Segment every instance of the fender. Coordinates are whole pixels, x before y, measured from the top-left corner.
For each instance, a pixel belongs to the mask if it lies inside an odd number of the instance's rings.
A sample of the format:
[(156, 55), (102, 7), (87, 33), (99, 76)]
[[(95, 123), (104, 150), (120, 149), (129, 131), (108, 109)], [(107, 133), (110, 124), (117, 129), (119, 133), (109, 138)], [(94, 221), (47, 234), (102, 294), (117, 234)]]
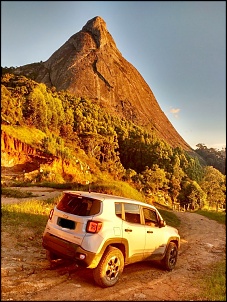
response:
[(108, 246), (112, 246), (117, 248), (120, 249), (123, 254), (126, 264), (128, 259), (129, 247), (128, 242), (126, 239), (122, 238), (108, 238), (110, 239), (106, 240), (101, 249), (99, 253), (97, 253), (91, 264), (90, 263), (89, 268), (96, 268), (101, 259), (105, 251)]
[(166, 246), (162, 259), (165, 257), (166, 253), (168, 247), (170, 242), (172, 242), (176, 243), (176, 244), (178, 248), (179, 251), (180, 246), (180, 242), (178, 237), (173, 236), (169, 238), (167, 243)]

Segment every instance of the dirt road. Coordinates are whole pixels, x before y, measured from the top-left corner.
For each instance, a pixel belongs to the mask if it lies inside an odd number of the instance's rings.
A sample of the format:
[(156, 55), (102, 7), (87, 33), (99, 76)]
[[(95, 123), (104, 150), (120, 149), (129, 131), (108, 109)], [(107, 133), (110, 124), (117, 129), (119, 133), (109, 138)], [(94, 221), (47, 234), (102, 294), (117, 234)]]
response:
[[(225, 254), (226, 242), (226, 233), (225, 226), (194, 213), (184, 212), (175, 212), (177, 216), (181, 219), (181, 225), (179, 231), (181, 238), (181, 246), (178, 261), (175, 270), (171, 272), (164, 271), (157, 264), (151, 263), (139, 263), (130, 265), (125, 268), (119, 281), (114, 287), (102, 289), (94, 283), (91, 270), (80, 268), (75, 265), (68, 263), (60, 263), (55, 268), (51, 268), (45, 257), (45, 250), (43, 250), (41, 243), (41, 237), (37, 243), (31, 230), (21, 228), (16, 232), (14, 238), (10, 237), (3, 225), (2, 228), (2, 252), (1, 269), (2, 301), (10, 300), (15, 301), (77, 301), (81, 300), (88, 301), (161, 301), (170, 300), (175, 301), (202, 300), (200, 293), (200, 284), (195, 280), (202, 274), (209, 274), (209, 265), (223, 258)], [(47, 192), (43, 191), (39, 198), (45, 198)], [(13, 200), (2, 198), (2, 202), (13, 202)], [(23, 234), (24, 242), (21, 243), (19, 234)]]

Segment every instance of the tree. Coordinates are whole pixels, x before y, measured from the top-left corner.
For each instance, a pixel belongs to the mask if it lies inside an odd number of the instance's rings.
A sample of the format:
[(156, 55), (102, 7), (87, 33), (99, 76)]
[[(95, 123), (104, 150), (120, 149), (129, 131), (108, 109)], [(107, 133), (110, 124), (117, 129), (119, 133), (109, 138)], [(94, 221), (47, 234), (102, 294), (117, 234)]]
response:
[(167, 191), (168, 187), (168, 180), (166, 177), (166, 172), (162, 169), (157, 166), (159, 165), (153, 165), (151, 169), (148, 167), (141, 173), (143, 181), (144, 187), (144, 191), (147, 192), (157, 192), (160, 190)]
[(197, 149), (195, 151), (203, 158), (208, 166), (212, 166), (218, 170), (223, 174), (225, 175), (226, 173), (226, 148), (224, 147), (220, 150), (213, 148), (208, 148), (203, 144), (198, 144), (196, 145)]
[(39, 86), (38, 86), (34, 88), (34, 89), (29, 95), (25, 103), (23, 108), (23, 112), (24, 116), (28, 119), (30, 124), (41, 130), (46, 131), (47, 129), (47, 106), (45, 98)]
[(125, 171), (124, 180), (131, 181), (133, 180), (131, 179), (137, 175), (137, 174), (135, 170), (128, 168), (130, 169), (128, 169)]
[(194, 210), (200, 208), (198, 209), (202, 209), (204, 207), (206, 200), (206, 193), (204, 192), (196, 181), (192, 181), (190, 184), (190, 193), (188, 196), (189, 204), (191, 209)]
[(211, 166), (206, 166), (205, 169), (204, 177), (200, 183), (201, 188), (203, 189), (207, 196), (207, 201), (209, 209), (210, 208), (214, 208), (218, 209), (220, 207), (225, 207), (226, 203), (226, 194), (225, 196), (226, 190), (226, 176), (224, 175), (219, 171)]
[(203, 168), (200, 163), (198, 158), (196, 156), (195, 158), (188, 156), (188, 164), (185, 170), (185, 172), (189, 178), (198, 182), (201, 181), (201, 180), (203, 176)]
[(13, 125), (17, 124), (17, 123), (21, 124), (23, 122), (22, 107), (22, 103), (18, 98), (14, 98), (9, 90), (3, 85), (1, 85), (1, 115), (4, 120)]
[(169, 181), (169, 194), (171, 198), (173, 203), (175, 203), (177, 200), (177, 198), (181, 189), (181, 187), (180, 183), (181, 183), (180, 179), (176, 177), (173, 175), (172, 175)]

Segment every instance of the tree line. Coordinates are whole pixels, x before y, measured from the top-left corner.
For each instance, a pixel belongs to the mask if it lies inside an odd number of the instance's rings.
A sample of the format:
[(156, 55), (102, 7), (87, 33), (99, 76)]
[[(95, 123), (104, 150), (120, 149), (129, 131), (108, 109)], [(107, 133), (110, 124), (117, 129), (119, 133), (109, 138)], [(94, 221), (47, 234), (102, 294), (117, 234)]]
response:
[[(73, 161), (72, 150), (79, 148), (83, 149), (86, 154), (97, 161), (100, 169), (108, 173), (113, 177), (128, 182), (154, 200), (160, 195), (164, 197), (166, 201), (173, 204), (178, 203), (187, 208), (195, 209), (208, 207), (212, 208), (225, 207), (225, 192), (226, 188), (225, 179), (225, 152), (221, 153), (216, 149), (211, 150), (202, 144), (197, 144), (198, 148), (193, 155), (186, 152), (180, 147), (174, 148), (156, 135), (155, 131), (148, 131), (128, 120), (111, 115), (97, 104), (86, 98), (78, 98), (65, 91), (57, 91), (55, 87), (47, 88), (45, 84), (39, 83), (25, 77), (4, 72), (1, 79), (1, 110), (2, 122), (20, 126), (34, 127), (47, 134), (42, 143), (42, 148), (50, 153)], [(203, 161), (199, 160), (202, 156)]]

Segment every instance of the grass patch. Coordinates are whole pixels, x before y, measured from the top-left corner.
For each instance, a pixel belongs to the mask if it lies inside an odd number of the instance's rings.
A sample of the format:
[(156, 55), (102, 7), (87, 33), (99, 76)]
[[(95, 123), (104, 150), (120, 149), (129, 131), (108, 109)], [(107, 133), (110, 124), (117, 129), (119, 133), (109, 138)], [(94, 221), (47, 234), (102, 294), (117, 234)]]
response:
[(35, 214), (22, 212), (12, 211), (12, 209), (8, 209), (4, 207), (4, 208), (1, 209), (2, 218), (1, 216), (2, 224), (2, 230), (7, 230), (7, 232), (12, 233), (11, 235), (15, 234), (15, 232), (18, 232), (17, 237), (18, 236), (20, 235), (19, 229), (24, 228), (34, 231), (37, 235), (41, 236), (47, 223), (48, 215), (39, 214)]
[(9, 135), (16, 138), (21, 141), (25, 143), (33, 146), (37, 146), (37, 141), (39, 145), (40, 144), (42, 140), (46, 135), (45, 133), (40, 130), (36, 129), (37, 128), (19, 126), (5, 125), (1, 125), (2, 131), (6, 132)]
[(104, 182), (100, 181), (96, 183), (92, 183), (90, 187), (90, 188), (92, 192), (96, 192), (114, 195), (120, 196), (140, 201), (146, 202), (144, 196), (134, 188), (127, 183), (125, 182), (119, 181), (115, 181), (111, 180), (111, 182), (107, 182), (107, 181)]
[(168, 210), (160, 209), (158, 207), (158, 210), (167, 224), (171, 226), (176, 228), (180, 226), (181, 222), (179, 218), (172, 212)]
[(6, 231), (8, 236), (13, 242), (14, 248), (18, 248), (32, 245), (33, 247), (42, 248), (41, 239), (48, 219), (48, 215), (19, 212), (13, 211), (6, 208), (2, 208), (1, 215), (1, 232)]
[(28, 231), (32, 231), (39, 239), (42, 235), (46, 225), (51, 208), (53, 208), (58, 198), (54, 199), (49, 199), (44, 201), (42, 200), (33, 200), (12, 204), (2, 204), (1, 209), (1, 224), (2, 230), (6, 230), (13, 236), (18, 231), (17, 237), (19, 238), (24, 234), (22, 234), (26, 228)]
[(201, 275), (200, 278), (201, 278), (200, 282), (202, 295), (203, 297), (203, 301), (226, 301), (226, 259), (224, 259), (209, 267), (209, 273)]
[[(59, 184), (59, 183), (48, 182), (36, 183), (35, 186), (38, 187), (46, 187), (58, 189), (73, 190), (85, 191), (89, 191), (89, 188), (92, 192), (96, 192), (108, 194), (120, 196), (127, 198), (129, 198), (141, 201), (146, 202), (144, 196), (134, 188), (127, 183), (120, 181), (115, 181), (111, 180), (113, 181), (104, 181), (94, 182), (89, 185), (88, 184), (84, 185), (79, 183), (63, 183)], [(16, 182), (18, 183), (14, 183), (10, 186), (23, 187), (27, 187), (34, 186), (34, 184), (21, 182)]]
[(54, 205), (53, 199), (49, 199), (45, 201), (43, 200), (29, 200), (24, 202), (11, 204), (3, 204), (2, 206), (2, 210), (13, 213), (24, 213), (33, 214), (48, 215), (50, 210)]
[(200, 215), (204, 216), (212, 220), (214, 220), (222, 224), (226, 224), (226, 213), (224, 212), (219, 212), (209, 211), (201, 210), (197, 210), (196, 213)]
[(173, 227), (178, 228), (180, 226), (181, 222), (180, 220), (172, 210), (173, 209), (169, 206), (157, 203), (158, 202), (154, 202), (154, 206), (157, 208), (161, 215), (168, 225), (169, 225)]
[(20, 198), (22, 198), (35, 197), (39, 195), (35, 195), (31, 192), (24, 191), (24, 192), (21, 191), (16, 189), (2, 188), (1, 189), (1, 194), (7, 197)]
[(32, 199), (12, 204), (1, 204), (1, 231), (6, 233), (9, 237), (15, 244), (15, 248), (34, 246), (38, 248), (42, 248), (42, 236), (45, 229), (50, 211), (59, 200), (60, 196), (54, 198), (50, 198), (46, 200), (42, 200)]
[(18, 182), (13, 182), (9, 185), (12, 187), (32, 187), (34, 186), (39, 187), (43, 187), (59, 189), (64, 189), (69, 190), (77, 188), (79, 185), (76, 183), (60, 183), (46, 182), (34, 183), (36, 184), (29, 182), (22, 182), (16, 181)]

